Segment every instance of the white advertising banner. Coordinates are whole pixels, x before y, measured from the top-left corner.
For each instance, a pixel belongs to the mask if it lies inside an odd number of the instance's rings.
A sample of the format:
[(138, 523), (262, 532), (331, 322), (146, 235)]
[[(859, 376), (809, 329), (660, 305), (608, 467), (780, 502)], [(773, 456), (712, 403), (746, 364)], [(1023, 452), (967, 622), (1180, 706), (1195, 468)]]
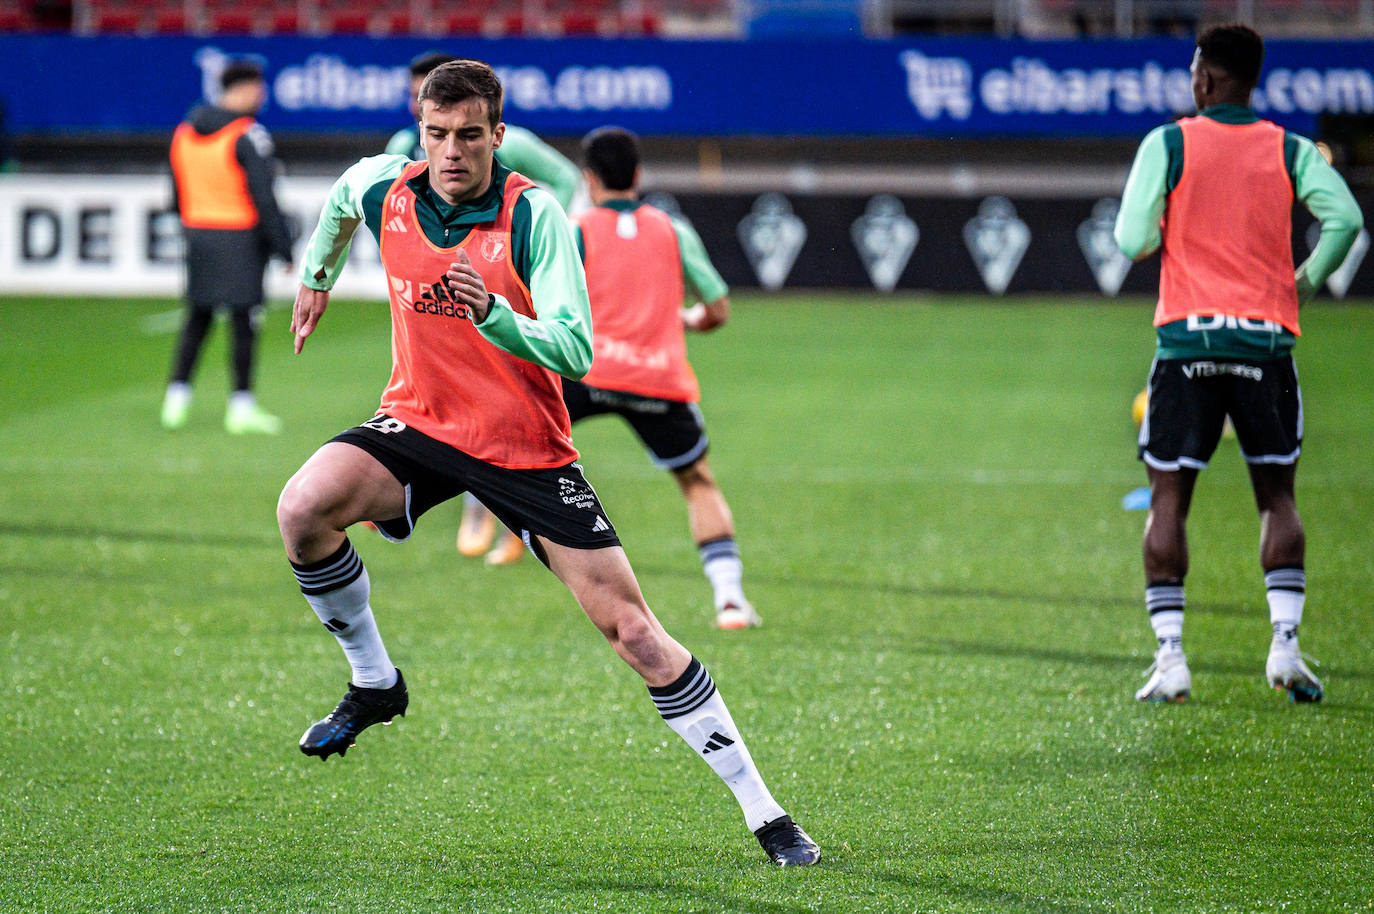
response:
[[(175, 213), (170, 211), (171, 185), (170, 176), (33, 175), (0, 175), (0, 293), (64, 295), (146, 295), (179, 297), (184, 291), (181, 228)], [(383, 299), (386, 287), (374, 237), (361, 226), (355, 237), (347, 265), (334, 290), (338, 296)], [(315, 225), (332, 183), (328, 178), (284, 177), (277, 182), (277, 199), (289, 218), (303, 229), (295, 247), (298, 256)], [(270, 300), (293, 299), (297, 283), (295, 276), (274, 260), (267, 271), (267, 295)]]

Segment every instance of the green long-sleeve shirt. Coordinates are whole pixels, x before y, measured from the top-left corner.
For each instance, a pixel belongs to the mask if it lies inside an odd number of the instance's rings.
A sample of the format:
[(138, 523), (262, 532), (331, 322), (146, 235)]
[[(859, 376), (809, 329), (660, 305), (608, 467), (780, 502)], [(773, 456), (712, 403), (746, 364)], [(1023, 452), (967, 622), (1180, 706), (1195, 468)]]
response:
[[(1321, 224), (1320, 241), (1309, 257), (1295, 271), (1300, 306), (1309, 301), (1334, 270), (1338, 269), (1362, 228), (1362, 213), (1344, 181), (1308, 139), (1286, 131), (1284, 139), (1284, 161), (1296, 196)], [(1126, 183), (1115, 228), (1116, 242), (1125, 255), (1136, 261), (1154, 253), (1161, 246), (1161, 222), (1169, 196), (1181, 178), (1183, 166), (1183, 132), (1176, 123), (1155, 128), (1140, 144)], [(1209, 355), (1260, 358), (1273, 356), (1290, 351), (1296, 341), (1289, 331), (1232, 330), (1210, 331), (1188, 331), (1183, 320), (1157, 327), (1158, 355), (1167, 358), (1188, 358)], [(1199, 114), (1225, 124), (1247, 124), (1259, 120), (1249, 107), (1225, 104), (1204, 109)]]
[[(569, 208), (581, 181), (581, 173), (576, 165), (528, 129), (507, 124), (503, 142), (497, 153), (497, 160), (511, 170), (520, 173), (542, 185), (556, 198), (565, 211)], [(412, 125), (395, 133), (386, 146), (385, 153), (403, 155), (413, 160), (423, 160), (427, 157), (420, 143), (418, 126)]]
[[(580, 378), (589, 370), (592, 358), (591, 321), (585, 279), (572, 227), (558, 202), (537, 186), (521, 193), (512, 212), (511, 256), (517, 273), (530, 291), (536, 318), (516, 313), (502, 296), (496, 295), (485, 319), (476, 326), (482, 336), (502, 350), (570, 378)], [(353, 234), (362, 223), (380, 240), (385, 193), (411, 159), (403, 155), (383, 155), (364, 158), (344, 172), (332, 188), (304, 254), (300, 277), (305, 286), (323, 291), (332, 288), (344, 266)], [(502, 203), (505, 182), (512, 171), (496, 163), (490, 188), (477, 199), (455, 205), (446, 204), (430, 187), (427, 170), (407, 183), (416, 194), (415, 215), (427, 238), (438, 247), (452, 248), (461, 243), (473, 226), (494, 220)]]

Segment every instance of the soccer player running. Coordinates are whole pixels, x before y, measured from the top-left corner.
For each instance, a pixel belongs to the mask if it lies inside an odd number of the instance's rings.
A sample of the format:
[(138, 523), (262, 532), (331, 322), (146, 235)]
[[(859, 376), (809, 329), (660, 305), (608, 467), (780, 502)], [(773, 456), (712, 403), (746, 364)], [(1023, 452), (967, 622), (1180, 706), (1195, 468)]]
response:
[(820, 849), (772, 798), (706, 668), (664, 630), (646, 604), (618, 538), (576, 460), (558, 375), (582, 376), (590, 365), (592, 349), (586, 288), (571, 225), (554, 199), (493, 159), (503, 137), (501, 86), (490, 66), (476, 61), (452, 61), (433, 70), (418, 92), (425, 163), (389, 154), (360, 160), (336, 182), (307, 249), (292, 322), (297, 353), (318, 325), (358, 224), (365, 223), (378, 239), (391, 303), (394, 368), (376, 416), (325, 443), (286, 484), (278, 504), (278, 519), (288, 557), (308, 603), (341, 645), (353, 672), (346, 694), (330, 716), (310, 726), (299, 742), (302, 752), (322, 758), (346, 751), (366, 727), (405, 714), (407, 686), (383, 644), (370, 604), (370, 577), (344, 531), (352, 524), (369, 519), (389, 540), (404, 540), (425, 510), (470, 489), (562, 580), (613, 648), (644, 680), (659, 714), (729, 786), (769, 858), (782, 866), (817, 863)]
[(233, 389), (224, 416), (225, 429), (232, 434), (276, 434), (281, 420), (260, 408), (252, 391), (255, 346), (264, 297), (263, 280), (269, 257), (278, 257), (290, 267), (292, 259), (290, 231), (273, 194), (276, 165), (271, 137), (255, 119), (267, 96), (262, 70), (254, 61), (231, 61), (220, 76), (222, 92), (216, 103), (197, 105), (175, 131), (169, 153), (178, 210), (186, 240), (187, 316), (180, 335), (161, 412), (161, 425), (172, 430), (183, 428), (188, 420), (192, 397), (191, 381), (217, 306), (227, 310), (233, 329), (231, 360)]
[[(589, 416), (611, 413), (624, 417), (653, 455), (655, 463), (672, 472), (687, 502), (689, 527), (714, 594), (717, 626), (724, 629), (743, 629), (761, 622), (742, 589), (742, 566), (730, 509), (707, 463), (708, 439), (698, 404), (700, 389), (687, 357), (684, 330), (710, 332), (727, 322), (730, 305), (727, 286), (710, 262), (699, 237), (689, 225), (639, 201), (640, 157), (636, 136), (620, 128), (607, 127), (591, 132), (583, 141), (584, 171), (593, 206), (575, 218), (586, 271), (595, 337), (593, 364), (583, 381), (564, 380), (563, 397), (573, 423)], [(692, 307), (682, 308), (690, 289)]]
[[(1345, 183), (1308, 140), (1258, 118), (1248, 104), (1263, 61), (1263, 38), (1246, 26), (1224, 24), (1200, 35), (1190, 70), (1197, 115), (1154, 130), (1141, 143), (1127, 181), (1114, 235), (1122, 251), (1136, 261), (1162, 250), (1160, 292), (1155, 317), (1157, 350), (1149, 381), (1148, 410), (1140, 430), (1138, 454), (1147, 467), (1152, 499), (1144, 535), (1145, 602), (1158, 647), (1146, 684), (1135, 695), (1140, 701), (1185, 701), (1191, 694), (1191, 678), (1181, 643), (1188, 561), (1185, 526), (1198, 471), (1207, 466), (1229, 415), (1248, 469), (1261, 522), (1260, 554), (1273, 632), (1265, 671), (1269, 684), (1299, 701), (1320, 701), (1324, 688), (1299, 654), (1297, 634), (1305, 599), (1305, 534), (1295, 504), (1294, 484), (1303, 431), (1301, 396), (1292, 351), (1299, 333), (1299, 310), (1342, 262), (1361, 227), (1362, 216)], [(1293, 270), (1291, 210), (1295, 197), (1321, 222), (1321, 239), (1309, 258)]]
[[(580, 186), (580, 175), (578, 167), (528, 129), (506, 124), (505, 135), (497, 157), (502, 165), (539, 183), (556, 198), (565, 211), (569, 213)], [(510, 564), (520, 560), (527, 549), (518, 536), (507, 529), (496, 547), (491, 548), (496, 535), (496, 519), (470, 492), (464, 495), (463, 517), (457, 537), (457, 549), (463, 556), (474, 557), (486, 553), (486, 563), (494, 565)], [(386, 153), (404, 155), (412, 160), (423, 161), (427, 156), (419, 135), (417, 95), (424, 79), (434, 68), (458, 58), (444, 52), (432, 51), (417, 56), (410, 61), (409, 109), (416, 122), (396, 132), (386, 146)]]

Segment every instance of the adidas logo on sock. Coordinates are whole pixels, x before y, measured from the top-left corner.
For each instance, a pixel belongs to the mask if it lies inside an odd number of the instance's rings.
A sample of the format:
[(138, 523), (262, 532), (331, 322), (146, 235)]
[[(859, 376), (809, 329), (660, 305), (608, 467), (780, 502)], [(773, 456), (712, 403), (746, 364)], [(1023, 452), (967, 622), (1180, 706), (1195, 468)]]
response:
[(324, 627), (328, 630), (335, 633), (341, 632), (348, 628), (348, 624), (337, 618), (332, 618), (328, 621), (323, 623)]
[(717, 731), (713, 731), (707, 742), (706, 746), (702, 751), (703, 755), (708, 754), (713, 751), (724, 749), (734, 744), (735, 741)]

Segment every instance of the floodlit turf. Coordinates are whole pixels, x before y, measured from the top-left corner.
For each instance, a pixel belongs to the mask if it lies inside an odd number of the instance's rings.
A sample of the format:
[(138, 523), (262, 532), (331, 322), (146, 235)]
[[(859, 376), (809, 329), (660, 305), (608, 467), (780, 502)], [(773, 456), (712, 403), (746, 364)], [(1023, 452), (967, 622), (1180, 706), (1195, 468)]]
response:
[(1374, 565), (1374, 414), (1369, 377), (1374, 309), (1326, 304), (1306, 312), (1299, 354), (1309, 434), (1298, 489), (1309, 535), (1310, 595), (1302, 646), (1321, 659), (1327, 702), (1294, 707), (1262, 680), (1269, 629), (1256, 553), (1257, 525), (1234, 441), (1226, 441), (1196, 494), (1186, 634), (1195, 698), (1184, 706), (1139, 706), (1131, 696), (1152, 656), (1138, 555), (1143, 513), (1122, 511), (1120, 497), (1142, 483), (1128, 411), (1152, 354), (1149, 302), (894, 298), (740, 295), (732, 325), (692, 344), (713, 443), (711, 460), (738, 519), (748, 589), (766, 622), (759, 631), (717, 633), (677, 490), (613, 419), (578, 427), (585, 464), (665, 625), (711, 668), (776, 796), (824, 847), (820, 868), (784, 872), (768, 865), (723, 785), (658, 718), (636, 677), (620, 664), (555, 580), (534, 562), (495, 570), (455, 555), (456, 504), (434, 509), (404, 547), (356, 529), (384, 636), (411, 685), (410, 715), (323, 764), (297, 751), (299, 734), (342, 696), (348, 667), (297, 591), (275, 532), (274, 503), (284, 480), (328, 436), (371, 415), (390, 363), (384, 308), (337, 302), (301, 357), (291, 357), (286, 313), (270, 314), (262, 344), (260, 399), (286, 421), (279, 439), (230, 438), (220, 430), (227, 374), (221, 325), (204, 359), (189, 427), (166, 434), (156, 421), (172, 340), (151, 317), (176, 306), (164, 300), (0, 300), (0, 349), (6, 408), (0, 427), (0, 911), (285, 912), (1295, 911), (1369, 910), (1374, 849)]

